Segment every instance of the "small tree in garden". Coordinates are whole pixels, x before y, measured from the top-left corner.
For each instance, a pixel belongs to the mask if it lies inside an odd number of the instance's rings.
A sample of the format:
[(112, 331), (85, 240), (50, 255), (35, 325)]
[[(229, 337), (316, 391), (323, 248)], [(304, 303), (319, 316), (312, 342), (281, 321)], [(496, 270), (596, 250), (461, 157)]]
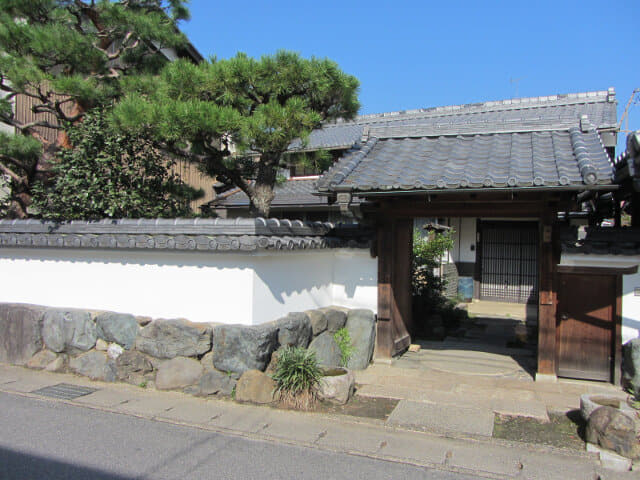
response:
[(52, 167), (53, 179), (47, 183), (39, 183), (34, 186), (34, 204), (42, 217), (57, 220), (114, 218), (145, 218), (191, 216), (189, 202), (202, 194), (184, 183), (171, 171), (172, 161), (163, 155), (146, 140), (134, 134), (124, 134), (109, 127), (101, 110), (86, 113), (83, 121), (67, 131), (75, 148), (61, 151)]
[(122, 128), (147, 135), (166, 151), (199, 165), (203, 171), (241, 189), (250, 198), (252, 214), (268, 217), (279, 169), (287, 164), (285, 153), (293, 140), (305, 137), (323, 122), (339, 118), (351, 119), (359, 109), (357, 98), (358, 80), (340, 70), (336, 63), (327, 59), (304, 59), (294, 52), (280, 51), (274, 55), (253, 59), (242, 53), (228, 60), (213, 60), (195, 65), (185, 61), (177, 61), (167, 65), (159, 76), (134, 79), (127, 83), (128, 94), (115, 108), (115, 119)]
[[(412, 289), (414, 313), (418, 320), (424, 322), (424, 316), (433, 313), (449, 313), (454, 308), (443, 294), (446, 283), (444, 279), (434, 273), (435, 269), (439, 267), (442, 258), (453, 246), (452, 230), (442, 233), (435, 233), (426, 238), (421, 236), (418, 232), (414, 232), (413, 243), (412, 268)], [(422, 327), (428, 327), (423, 322)]]
[[(65, 130), (69, 124), (78, 123), (89, 109), (109, 104), (121, 94), (121, 79), (127, 76), (156, 73), (167, 61), (158, 51), (168, 47), (180, 48), (186, 44), (186, 38), (176, 28), (177, 22), (189, 16), (183, 0), (0, 0), (0, 123), (15, 130), (15, 135), (0, 134), (0, 174), (9, 178), (10, 191), (8, 216), (18, 218), (28, 217), (34, 183), (46, 176), (51, 162), (60, 148), (71, 147)], [(17, 99), (28, 99), (29, 115), (17, 115), (14, 107)], [(57, 138), (45, 135), (43, 128), (58, 130)]]
[(272, 377), (276, 382), (276, 392), (284, 404), (295, 408), (308, 409), (316, 403), (316, 389), (322, 375), (315, 356), (315, 352), (301, 347), (284, 347), (278, 357), (276, 372)]

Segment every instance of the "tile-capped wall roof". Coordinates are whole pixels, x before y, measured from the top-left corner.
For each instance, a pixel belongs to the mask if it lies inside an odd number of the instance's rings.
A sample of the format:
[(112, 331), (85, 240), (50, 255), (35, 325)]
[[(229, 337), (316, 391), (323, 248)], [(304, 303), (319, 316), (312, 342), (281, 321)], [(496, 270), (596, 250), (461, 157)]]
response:
[(614, 255), (640, 255), (640, 230), (627, 227), (623, 228), (599, 227), (574, 227), (564, 227), (559, 234), (563, 253)]
[(304, 222), (297, 220), (265, 219), (259, 218), (214, 219), (130, 219), (91, 221), (75, 221), (60, 223), (37, 220), (0, 220), (0, 247), (119, 249), (147, 249), (220, 251), (295, 250), (331, 248), (368, 248), (369, 232), (355, 231), (352, 226), (344, 235), (342, 229), (327, 222)]
[(442, 136), (371, 138), (360, 148), (354, 148), (334, 165), (318, 182), (318, 191), (327, 192), (349, 188), (357, 192), (366, 192), (390, 190), (431, 190), (464, 188), (569, 187), (574, 186), (578, 189), (586, 185), (611, 184), (612, 166), (596, 131), (583, 131), (576, 127), (565, 130)]

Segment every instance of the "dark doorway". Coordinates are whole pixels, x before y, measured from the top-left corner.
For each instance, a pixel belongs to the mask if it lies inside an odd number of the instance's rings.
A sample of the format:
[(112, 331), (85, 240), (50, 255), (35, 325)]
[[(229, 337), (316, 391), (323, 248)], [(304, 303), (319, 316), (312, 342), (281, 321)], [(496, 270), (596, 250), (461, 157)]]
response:
[(533, 222), (480, 222), (479, 260), (480, 272), (480, 299), (516, 303), (536, 303), (538, 298), (538, 224)]

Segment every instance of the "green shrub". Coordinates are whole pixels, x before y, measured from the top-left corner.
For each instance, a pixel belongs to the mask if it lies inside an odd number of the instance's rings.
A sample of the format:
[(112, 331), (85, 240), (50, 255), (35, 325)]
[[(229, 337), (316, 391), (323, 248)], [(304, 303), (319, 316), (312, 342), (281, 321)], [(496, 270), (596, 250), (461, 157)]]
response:
[(272, 378), (276, 381), (276, 392), (283, 403), (296, 408), (307, 409), (316, 402), (316, 389), (322, 375), (314, 352), (301, 347), (285, 347), (279, 353), (276, 371)]
[(343, 327), (334, 333), (334, 339), (338, 346), (341, 352), (341, 363), (343, 367), (347, 366), (349, 360), (353, 354), (354, 350), (354, 347), (347, 329)]

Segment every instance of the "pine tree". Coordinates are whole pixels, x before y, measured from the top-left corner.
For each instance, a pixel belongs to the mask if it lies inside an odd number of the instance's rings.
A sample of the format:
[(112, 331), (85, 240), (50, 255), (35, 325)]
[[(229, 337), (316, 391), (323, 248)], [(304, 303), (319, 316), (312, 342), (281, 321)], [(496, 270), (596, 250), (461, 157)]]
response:
[[(80, 121), (88, 109), (110, 105), (122, 94), (122, 80), (130, 76), (156, 73), (168, 62), (157, 52), (164, 48), (178, 48), (186, 44), (186, 38), (176, 29), (176, 22), (189, 16), (182, 0), (86, 0), (0, 0), (0, 123), (15, 130), (15, 134), (0, 132), (0, 173), (9, 178), (10, 192), (8, 216), (22, 218), (27, 217), (34, 183), (46, 176), (52, 160), (61, 147), (71, 147), (65, 129)], [(21, 95), (30, 100), (32, 113), (38, 114), (33, 121), (23, 121), (14, 110), (15, 101)], [(42, 135), (43, 127), (60, 131), (55, 141), (48, 140)]]
[(359, 83), (355, 77), (345, 74), (332, 60), (315, 58), (305, 59), (296, 53), (281, 51), (274, 55), (253, 59), (241, 53), (228, 60), (213, 60), (195, 65), (182, 60), (166, 66), (159, 76), (134, 77), (124, 82), (127, 93), (114, 109), (115, 122), (123, 128), (146, 135), (167, 151), (177, 156), (197, 163), (203, 171), (239, 188), (250, 198), (252, 214), (268, 217), (278, 171), (284, 164), (284, 155), (293, 140), (305, 137), (323, 122), (339, 118), (351, 119), (359, 109), (357, 94)]

